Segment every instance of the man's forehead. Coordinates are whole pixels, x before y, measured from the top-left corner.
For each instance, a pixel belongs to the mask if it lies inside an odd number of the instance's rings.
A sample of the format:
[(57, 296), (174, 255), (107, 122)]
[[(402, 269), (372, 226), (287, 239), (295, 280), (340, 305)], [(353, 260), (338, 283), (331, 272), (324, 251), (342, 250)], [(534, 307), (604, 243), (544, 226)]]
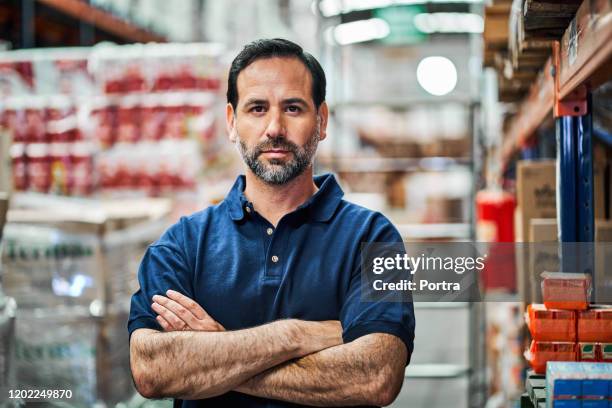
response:
[(292, 57), (272, 57), (256, 60), (239, 73), (237, 80), (237, 88), (241, 99), (245, 96), (245, 92), (251, 93), (256, 91), (256, 93), (274, 90), (279, 90), (311, 94), (311, 75), (307, 68), (298, 58)]

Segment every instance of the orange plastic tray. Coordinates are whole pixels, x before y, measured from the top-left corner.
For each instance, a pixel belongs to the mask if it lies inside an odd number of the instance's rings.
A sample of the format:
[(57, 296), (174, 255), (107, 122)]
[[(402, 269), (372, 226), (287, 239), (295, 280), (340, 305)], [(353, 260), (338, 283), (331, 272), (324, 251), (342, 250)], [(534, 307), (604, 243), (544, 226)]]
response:
[(546, 363), (549, 361), (577, 361), (577, 347), (576, 343), (564, 342), (542, 342), (532, 341), (528, 359), (531, 366), (534, 371), (539, 374), (546, 374)]
[(572, 342), (576, 342), (576, 315), (574, 311), (555, 309), (547, 309), (543, 304), (530, 304), (528, 307), (528, 313), (527, 324), (533, 340), (540, 341), (551, 341)]
[(590, 309), (585, 311), (579, 311), (578, 316), (577, 333), (579, 342), (598, 342), (607, 343), (612, 342), (612, 309)]

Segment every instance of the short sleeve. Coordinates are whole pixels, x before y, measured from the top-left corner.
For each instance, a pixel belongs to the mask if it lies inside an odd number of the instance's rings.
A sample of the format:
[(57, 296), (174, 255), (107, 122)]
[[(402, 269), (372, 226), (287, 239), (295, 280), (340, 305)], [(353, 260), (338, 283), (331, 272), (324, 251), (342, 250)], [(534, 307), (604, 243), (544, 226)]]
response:
[(130, 338), (135, 329), (146, 328), (162, 331), (156, 319), (157, 314), (151, 308), (153, 295), (165, 295), (167, 290), (173, 289), (189, 297), (193, 298), (192, 282), (190, 269), (185, 259), (184, 252), (180, 247), (180, 243), (174, 238), (172, 234), (166, 233), (160, 241), (148, 247), (141, 262), (138, 273), (139, 288), (133, 295), (131, 299), (130, 313), (128, 321), (128, 330)]
[[(413, 350), (415, 323), (413, 304), (410, 297), (407, 301), (400, 302), (396, 301), (364, 301), (361, 297), (361, 253), (356, 256), (347, 295), (342, 306), (340, 317), (343, 329), (343, 339), (345, 343), (366, 335), (374, 333), (388, 333), (396, 336), (404, 342), (408, 351), (408, 363)], [(369, 233), (362, 243), (380, 242), (385, 243), (402, 243), (401, 235), (384, 216), (377, 214)]]

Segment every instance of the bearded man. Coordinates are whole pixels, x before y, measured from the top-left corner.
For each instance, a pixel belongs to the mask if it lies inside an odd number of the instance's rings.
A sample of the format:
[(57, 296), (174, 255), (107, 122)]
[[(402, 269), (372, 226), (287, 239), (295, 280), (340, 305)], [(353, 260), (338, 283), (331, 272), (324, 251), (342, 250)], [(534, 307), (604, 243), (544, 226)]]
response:
[(228, 82), (226, 120), (230, 140), (235, 143), (247, 167), (222, 203), (182, 219), (146, 250), (139, 272), (140, 289), (133, 295), (129, 321), (131, 368), (135, 384), (141, 395), (151, 398), (174, 397), (176, 407), (263, 407), (389, 405), (399, 393), (413, 347), (415, 321), (412, 303), (363, 302), (360, 295), (360, 244), (372, 242), (402, 242), (399, 233), (383, 215), (342, 200), (343, 192), (332, 175), (313, 176), (313, 160), (318, 143), (326, 138), (328, 108), (325, 99), (326, 77), (317, 60), (296, 44), (283, 39), (258, 40), (245, 46), (231, 65)]

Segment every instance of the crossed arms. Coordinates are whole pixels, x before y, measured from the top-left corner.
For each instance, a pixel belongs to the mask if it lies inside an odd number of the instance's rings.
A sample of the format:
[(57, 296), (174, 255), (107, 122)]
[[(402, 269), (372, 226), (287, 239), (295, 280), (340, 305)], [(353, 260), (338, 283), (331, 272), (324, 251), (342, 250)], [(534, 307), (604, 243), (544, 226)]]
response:
[(227, 331), (192, 300), (170, 290), (167, 297), (155, 295), (153, 309), (164, 332), (147, 329), (139, 329), (133, 332), (130, 343), (130, 355), (132, 372), (137, 389), (143, 395), (150, 398), (171, 397), (186, 399), (197, 399), (213, 397), (233, 390), (251, 395), (308, 405), (329, 406), (368, 405), (388, 405), (395, 399), (402, 385), (407, 352), (405, 345), (397, 336), (381, 333), (369, 334), (344, 345), (342, 339), (342, 329), (338, 321), (315, 322), (292, 319), (281, 320), (245, 330)]

